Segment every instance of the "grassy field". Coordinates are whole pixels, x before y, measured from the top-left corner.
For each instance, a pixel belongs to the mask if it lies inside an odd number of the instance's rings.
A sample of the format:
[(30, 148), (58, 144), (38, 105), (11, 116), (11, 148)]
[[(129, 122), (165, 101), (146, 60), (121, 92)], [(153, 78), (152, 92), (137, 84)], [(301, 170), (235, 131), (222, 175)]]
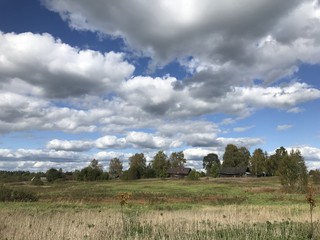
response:
[[(283, 191), (277, 178), (231, 178), (209, 179), (205, 178), (198, 181), (176, 180), (156, 180), (85, 182), (62, 182), (40, 186), (33, 186), (27, 183), (10, 183), (5, 186), (11, 189), (33, 192), (39, 197), (38, 202), (6, 202), (0, 203), (0, 239), (320, 239), (319, 224), (320, 218), (319, 209), (315, 208), (313, 215), (313, 232), (311, 229), (309, 207), (305, 199), (305, 194), (288, 194)], [(126, 205), (121, 208), (118, 194), (128, 191), (131, 195)], [(320, 189), (315, 189), (318, 194)]]

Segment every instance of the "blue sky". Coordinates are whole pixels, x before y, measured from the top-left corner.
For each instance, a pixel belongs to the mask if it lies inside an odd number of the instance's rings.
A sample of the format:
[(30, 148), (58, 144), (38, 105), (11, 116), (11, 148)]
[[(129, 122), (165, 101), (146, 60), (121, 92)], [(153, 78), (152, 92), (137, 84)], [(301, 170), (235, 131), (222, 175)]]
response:
[(320, 7), (318, 1), (310, 0), (271, 1), (231, 0), (224, 1), (168, 0), (142, 1), (123, 0), (119, 1), (99, 0), (90, 1), (68, 0), (1, 0), (0, 8), (0, 170), (19, 170), (44, 171), (51, 167), (73, 170), (84, 167), (94, 158), (98, 159), (106, 169), (111, 158), (119, 157), (127, 167), (127, 158), (135, 153), (144, 152), (149, 162), (157, 151), (164, 150), (168, 155), (174, 151), (184, 151), (188, 166), (201, 169), (203, 155), (213, 152), (222, 157), (225, 146), (230, 143), (246, 147), (252, 152), (257, 148), (261, 148), (271, 154), (279, 147), (300, 149), (309, 169), (320, 168), (320, 131), (319, 126), (320, 82)]

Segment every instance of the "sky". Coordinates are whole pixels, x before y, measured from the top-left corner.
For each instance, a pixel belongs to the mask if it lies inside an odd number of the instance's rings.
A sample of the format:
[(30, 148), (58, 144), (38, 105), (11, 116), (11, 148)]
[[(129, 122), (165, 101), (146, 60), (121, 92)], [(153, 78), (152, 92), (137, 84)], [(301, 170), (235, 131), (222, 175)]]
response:
[(309, 169), (320, 169), (320, 129), (319, 125), (320, 109), (320, 2), (313, 0), (224, 0), (152, 0), (0, 0), (0, 170), (45, 171), (52, 167), (70, 171), (86, 167), (94, 157), (108, 170), (109, 160), (117, 156), (128, 168), (128, 158), (136, 153), (144, 153), (149, 163), (158, 151), (163, 150), (168, 155), (173, 152), (183, 151), (189, 167), (201, 169), (203, 157), (209, 153), (217, 153), (221, 160), (227, 143), (247, 148), (252, 152), (259, 147), (271, 155), (279, 147), (300, 150)]

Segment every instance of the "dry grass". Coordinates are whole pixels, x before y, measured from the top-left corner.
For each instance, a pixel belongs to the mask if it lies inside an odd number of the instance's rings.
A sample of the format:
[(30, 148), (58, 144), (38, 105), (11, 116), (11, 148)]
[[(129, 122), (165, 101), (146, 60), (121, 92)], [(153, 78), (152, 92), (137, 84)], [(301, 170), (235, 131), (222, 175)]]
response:
[[(308, 207), (299, 205), (287, 207), (283, 206), (275, 207), (277, 206), (241, 206), (229, 205), (227, 206), (209, 207), (200, 209), (163, 212), (159, 211), (148, 212), (140, 216), (140, 221), (144, 221), (156, 223), (162, 223), (172, 221), (177, 222), (181, 221), (200, 222), (204, 220), (210, 220), (222, 225), (228, 224), (229, 225), (236, 225), (240, 223), (263, 223), (267, 221), (274, 222), (280, 222), (286, 220), (290, 220), (296, 222), (305, 222), (309, 220), (309, 214)], [(314, 221), (320, 221), (320, 217), (316, 214), (319, 217)]]
[[(178, 239), (176, 233), (180, 230), (187, 234), (191, 234), (197, 231), (203, 231), (209, 233), (213, 228), (239, 225), (245, 223), (249, 224), (290, 221), (295, 222), (305, 222), (309, 220), (308, 206), (284, 206), (280, 207), (272, 206), (244, 206), (228, 205), (230, 206), (209, 207), (205, 208), (175, 211), (138, 211), (134, 209), (126, 209), (126, 217), (128, 224), (132, 224), (132, 234), (123, 233), (123, 224), (120, 211), (116, 209), (83, 209), (79, 210), (69, 209), (58, 211), (49, 210), (45, 211), (29, 210), (20, 210), (0, 209), (0, 239), (22, 239), (26, 240), (45, 239), (141, 239)], [(314, 209), (315, 222), (320, 220), (318, 209)], [(140, 233), (142, 235), (134, 235)]]

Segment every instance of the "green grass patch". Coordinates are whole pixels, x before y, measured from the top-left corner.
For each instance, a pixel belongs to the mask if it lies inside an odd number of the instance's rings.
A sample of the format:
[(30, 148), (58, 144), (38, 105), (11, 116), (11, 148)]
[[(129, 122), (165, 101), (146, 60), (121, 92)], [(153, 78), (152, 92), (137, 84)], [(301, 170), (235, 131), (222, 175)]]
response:
[(163, 205), (178, 204), (198, 205), (221, 205), (236, 204), (243, 205), (247, 204), (252, 205), (276, 205), (299, 204), (305, 204), (305, 194), (288, 194), (282, 191), (278, 178), (274, 177), (268, 178), (220, 178), (214, 179), (208, 178), (204, 178), (198, 181), (188, 181), (183, 179), (175, 180), (144, 179), (133, 181), (122, 181), (118, 180), (114, 181), (84, 182), (68, 181), (50, 184), (46, 184), (42, 186), (36, 186), (29, 184), (13, 184), (9, 186), (11, 190), (20, 191), (25, 191), (38, 197), (40, 202), (52, 203), (92, 205), (98, 204), (107, 205), (118, 205), (117, 195), (123, 192), (128, 192), (132, 195), (129, 201), (132, 205), (139, 204), (152, 206), (161, 204)]

